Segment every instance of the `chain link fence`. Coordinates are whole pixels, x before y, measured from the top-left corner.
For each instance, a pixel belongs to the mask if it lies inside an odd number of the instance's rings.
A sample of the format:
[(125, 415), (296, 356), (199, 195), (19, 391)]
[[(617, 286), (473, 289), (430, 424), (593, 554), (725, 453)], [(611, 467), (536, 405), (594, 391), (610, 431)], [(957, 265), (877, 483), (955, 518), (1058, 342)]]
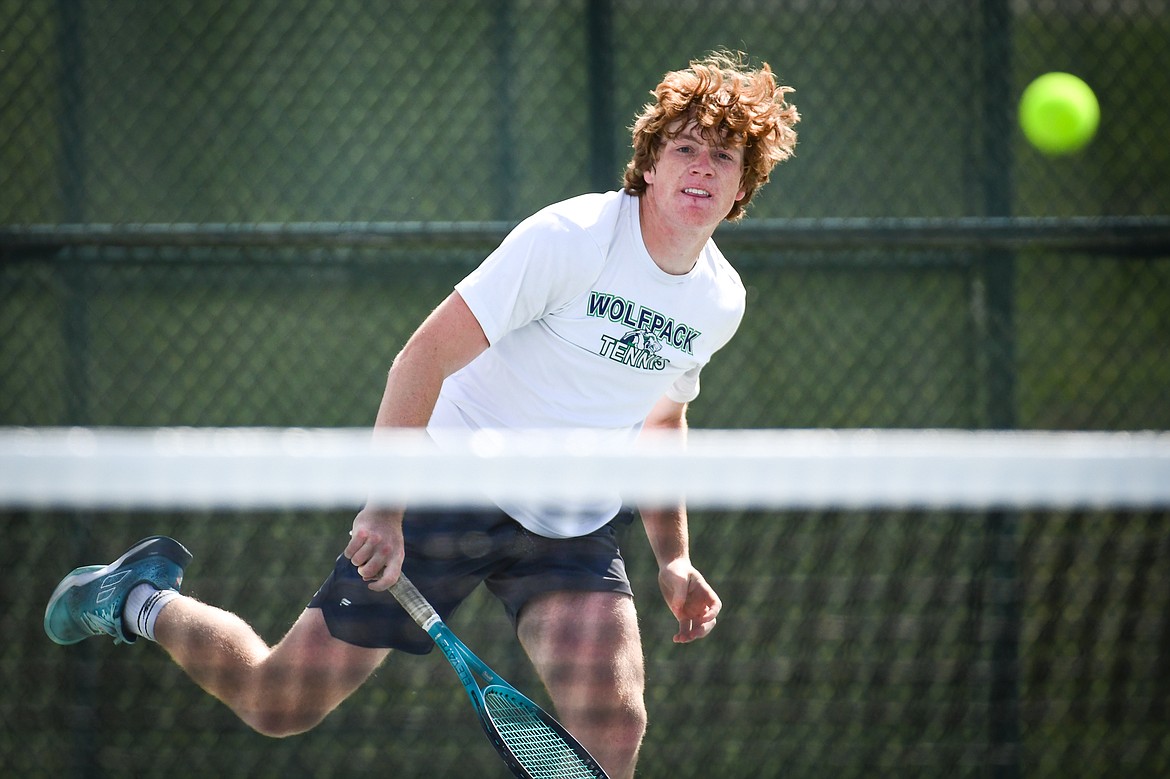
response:
[[(770, 61), (805, 116), (797, 155), (762, 194), (752, 213), (760, 217), (928, 217), (1008, 213), (1007, 203), (988, 203), (988, 190), (998, 189), (1015, 215), (1164, 215), (1170, 201), (1170, 152), (1165, 143), (1168, 115), (1162, 96), (1170, 70), (1165, 0), (745, 0), (734, 5), (693, 0), (405, 0), (382, 3), (115, 3), (100, 10), (80, 2), (9, 3), (0, 8), (0, 223), (516, 220), (549, 202), (591, 189), (612, 189), (627, 157), (628, 126), (662, 73), (718, 46), (748, 51), (756, 60)], [(1026, 146), (1014, 124), (1014, 106), (1023, 86), (1045, 70), (1071, 70), (1095, 87), (1102, 104), (1103, 126), (1090, 152), (1055, 163)]]
[[(747, 221), (718, 239), (748, 285), (748, 315), (736, 339), (712, 362), (689, 418), (696, 427), (919, 427), (1170, 430), (1170, 106), (1170, 4), (1157, 0), (747, 0), (732, 5), (688, 0), (307, 2), (48, 3), (0, 3), (0, 425), (370, 425), (389, 363), (413, 328), (519, 219), (547, 203), (585, 191), (615, 188), (628, 151), (628, 125), (663, 72), (720, 46), (772, 63), (803, 114), (798, 151), (754, 200)], [(695, 557), (728, 604), (718, 634), (679, 653), (639, 530), (624, 542), (643, 617), (651, 720), (639, 776), (1150, 776), (1170, 774), (1170, 542), (1165, 513), (819, 514), (703, 512), (692, 518)], [(3, 514), (0, 675), (0, 774), (15, 776), (504, 776), (442, 662), (395, 660), (312, 734), (277, 742), (253, 734), (186, 680), (155, 647), (51, 646), (40, 627), (44, 599), (70, 566), (111, 559), (140, 536), (171, 533), (195, 551), (187, 590), (243, 614), (269, 641), (278, 639), (327, 572), (352, 517), (343, 513), (16, 514)], [(1085, 153), (1053, 160), (1028, 147), (1015, 125), (1014, 103), (1029, 80), (1050, 69), (1076, 72), (1098, 91), (1104, 122)], [(478, 597), (459, 614), (456, 630), (518, 687), (539, 690), (495, 603)]]

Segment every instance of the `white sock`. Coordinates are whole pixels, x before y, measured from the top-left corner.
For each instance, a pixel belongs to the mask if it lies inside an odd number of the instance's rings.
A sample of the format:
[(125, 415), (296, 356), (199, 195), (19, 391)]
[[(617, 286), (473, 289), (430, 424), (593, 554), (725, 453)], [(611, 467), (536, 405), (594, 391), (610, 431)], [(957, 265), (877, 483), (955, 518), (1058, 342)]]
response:
[(128, 632), (144, 637), (151, 641), (155, 641), (154, 630), (157, 618), (163, 607), (180, 594), (176, 590), (159, 590), (147, 583), (142, 583), (133, 588), (127, 596), (123, 612), (123, 623)]

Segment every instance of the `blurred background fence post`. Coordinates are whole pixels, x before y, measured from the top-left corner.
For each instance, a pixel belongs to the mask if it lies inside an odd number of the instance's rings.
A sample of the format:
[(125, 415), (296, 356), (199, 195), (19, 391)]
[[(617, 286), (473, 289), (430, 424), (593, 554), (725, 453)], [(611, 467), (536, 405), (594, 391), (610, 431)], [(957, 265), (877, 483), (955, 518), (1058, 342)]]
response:
[[(1019, 518), (1014, 512), (998, 509), (989, 511), (985, 520), (988, 545), (984, 623), (980, 638), (989, 642), (990, 667), (988, 725), (988, 760), (991, 775), (997, 779), (1016, 779), (1021, 773), (1019, 706), (1020, 697), (1019, 646), (1021, 627), (1019, 601)], [(1013, 216), (1012, 168), (1013, 87), (1012, 16), (1009, 0), (982, 0), (984, 67), (983, 145), (986, 168), (983, 180), (986, 215), (1007, 219)], [(993, 429), (1014, 429), (1017, 424), (1014, 308), (1016, 275), (1014, 250), (992, 249), (984, 252), (983, 261), (987, 311), (987, 424)]]

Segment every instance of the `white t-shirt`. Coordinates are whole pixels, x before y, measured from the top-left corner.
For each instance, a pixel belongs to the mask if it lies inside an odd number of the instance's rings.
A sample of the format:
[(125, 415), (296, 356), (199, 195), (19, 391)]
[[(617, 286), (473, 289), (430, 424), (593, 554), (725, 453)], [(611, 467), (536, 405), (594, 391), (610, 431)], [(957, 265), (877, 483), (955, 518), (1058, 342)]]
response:
[[(664, 394), (680, 403), (698, 396), (700, 370), (736, 331), (744, 313), (745, 293), (740, 277), (710, 240), (692, 270), (684, 275), (667, 274), (654, 263), (641, 238), (638, 198), (621, 192), (578, 196), (543, 209), (518, 225), (490, 256), (455, 287), (480, 323), (490, 345), (484, 353), (445, 381), (428, 430), (441, 445), (446, 433), (493, 429), (587, 428), (613, 434), (616, 446), (625, 446), (636, 436), (651, 408)], [(585, 535), (610, 521), (620, 507), (619, 495), (593, 504), (551, 507), (501, 504), (501, 508), (532, 532), (552, 538)]]

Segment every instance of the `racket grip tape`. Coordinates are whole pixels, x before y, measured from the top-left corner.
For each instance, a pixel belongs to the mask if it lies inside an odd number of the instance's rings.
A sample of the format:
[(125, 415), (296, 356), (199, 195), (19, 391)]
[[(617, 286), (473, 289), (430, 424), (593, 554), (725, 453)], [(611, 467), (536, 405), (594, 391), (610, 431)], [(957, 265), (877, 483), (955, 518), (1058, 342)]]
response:
[(428, 622), (438, 615), (431, 605), (405, 575), (400, 575), (398, 581), (388, 589), (417, 624), (426, 629)]

